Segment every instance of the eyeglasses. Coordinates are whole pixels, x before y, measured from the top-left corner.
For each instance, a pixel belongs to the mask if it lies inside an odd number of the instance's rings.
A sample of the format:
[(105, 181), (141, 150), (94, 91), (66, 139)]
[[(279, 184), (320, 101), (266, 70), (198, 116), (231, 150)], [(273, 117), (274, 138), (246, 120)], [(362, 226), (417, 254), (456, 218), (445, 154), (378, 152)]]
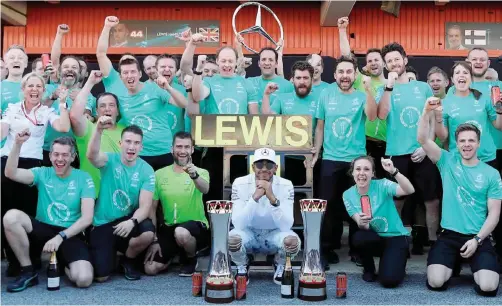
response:
[(274, 168), (275, 164), (271, 162), (263, 161), (259, 161), (254, 163), (255, 167), (260, 170), (266, 167), (267, 170), (272, 170)]

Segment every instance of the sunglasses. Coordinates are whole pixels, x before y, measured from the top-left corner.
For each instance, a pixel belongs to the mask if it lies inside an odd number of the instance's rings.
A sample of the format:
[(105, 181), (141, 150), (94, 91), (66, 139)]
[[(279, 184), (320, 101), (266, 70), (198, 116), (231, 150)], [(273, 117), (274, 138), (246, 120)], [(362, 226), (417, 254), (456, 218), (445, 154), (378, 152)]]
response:
[(266, 167), (267, 170), (272, 170), (274, 168), (275, 164), (271, 162), (263, 161), (258, 161), (260, 162), (255, 162), (254, 165), (256, 168), (260, 170)]

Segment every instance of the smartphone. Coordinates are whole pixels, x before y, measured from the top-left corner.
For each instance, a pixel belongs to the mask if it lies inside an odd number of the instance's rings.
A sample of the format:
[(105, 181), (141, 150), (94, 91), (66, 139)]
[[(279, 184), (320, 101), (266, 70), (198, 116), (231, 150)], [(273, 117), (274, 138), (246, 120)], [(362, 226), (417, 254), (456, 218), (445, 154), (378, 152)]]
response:
[(369, 196), (365, 195), (366, 196), (361, 196), (360, 202), (361, 202), (362, 213), (371, 218), (372, 218), (372, 212), (370, 200)]
[(501, 104), (501, 96), (500, 87), (498, 86), (493, 86), (491, 89), (491, 97), (493, 106), (498, 106), (496, 105)]

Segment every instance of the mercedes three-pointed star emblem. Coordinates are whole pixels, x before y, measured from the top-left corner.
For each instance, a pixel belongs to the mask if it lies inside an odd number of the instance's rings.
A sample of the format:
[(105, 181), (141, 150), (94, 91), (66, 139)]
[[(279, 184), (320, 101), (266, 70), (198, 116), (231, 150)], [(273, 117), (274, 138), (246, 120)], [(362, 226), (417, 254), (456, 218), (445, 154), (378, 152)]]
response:
[[(232, 24), (235, 35), (241, 34), (257, 33), (261, 35), (267, 39), (275, 45), (277, 51), (280, 47), (277, 43), (262, 26), (261, 9), (262, 8), (266, 9), (275, 19), (279, 26), (280, 30), (280, 40), (283, 40), (283, 36), (284, 36), (282, 24), (276, 15), (271, 9), (264, 5), (260, 3), (254, 2), (247, 2), (240, 5), (234, 12), (232, 20)], [(239, 11), (243, 8), (250, 5), (258, 7), (256, 18), (255, 25), (241, 31), (237, 31), (236, 26), (236, 17)], [(248, 50), (257, 54), (258, 52), (250, 47), (244, 42), (241, 44)]]

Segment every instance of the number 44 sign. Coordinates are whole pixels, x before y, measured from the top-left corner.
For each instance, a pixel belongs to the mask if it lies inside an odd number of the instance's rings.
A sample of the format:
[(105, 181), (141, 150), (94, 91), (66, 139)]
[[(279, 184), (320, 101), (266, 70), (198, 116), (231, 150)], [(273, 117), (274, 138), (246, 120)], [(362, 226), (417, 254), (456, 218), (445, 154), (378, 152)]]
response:
[(140, 31), (133, 31), (130, 33), (130, 37), (137, 38), (143, 38), (144, 34), (143, 36), (143, 31), (139, 30)]

